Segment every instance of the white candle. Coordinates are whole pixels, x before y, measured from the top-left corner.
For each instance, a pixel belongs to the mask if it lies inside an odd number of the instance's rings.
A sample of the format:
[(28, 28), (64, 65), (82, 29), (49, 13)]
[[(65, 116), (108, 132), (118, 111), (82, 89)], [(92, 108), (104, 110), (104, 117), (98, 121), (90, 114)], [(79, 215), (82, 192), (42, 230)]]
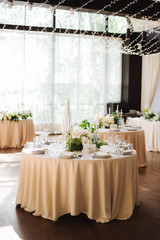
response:
[(109, 108), (109, 116), (110, 114), (110, 106)]
[(121, 110), (121, 119), (122, 117), (122, 108)]
[(118, 104), (117, 106), (117, 114), (118, 112)]
[(62, 134), (63, 136), (65, 131), (64, 126), (64, 120), (63, 118), (62, 130)]

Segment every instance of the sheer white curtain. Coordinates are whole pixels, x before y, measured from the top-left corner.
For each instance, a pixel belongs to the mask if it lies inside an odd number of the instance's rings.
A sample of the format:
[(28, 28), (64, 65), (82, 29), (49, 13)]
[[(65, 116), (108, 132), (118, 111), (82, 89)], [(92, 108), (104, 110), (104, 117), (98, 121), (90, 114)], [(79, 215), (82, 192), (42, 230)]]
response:
[(98, 111), (103, 113), (106, 108), (106, 103), (112, 98), (112, 102), (120, 101), (121, 95), (121, 55), (120, 53), (121, 41), (114, 41), (108, 53), (105, 52), (106, 40), (105, 38), (86, 36), (75, 36), (62, 34), (60, 35), (56, 35), (55, 40), (55, 104), (55, 119), (58, 121), (59, 112), (63, 113), (63, 107), (68, 96), (70, 98), (72, 114), (75, 121), (81, 121), (82, 119), (94, 117)]
[(35, 33), (27, 33), (12, 31), (0, 31), (0, 64), (1, 68), (0, 75), (1, 82), (0, 93), (0, 109), (5, 110), (9, 109), (10, 110), (19, 108), (32, 110), (35, 121), (42, 122), (51, 122), (52, 120), (53, 102), (52, 104), (53, 94), (53, 49), (52, 51), (54, 38), (53, 34)]
[(154, 112), (160, 112), (160, 74), (159, 72), (159, 76), (158, 85), (156, 91), (156, 93), (153, 100), (151, 107)]
[(15, 108), (32, 109), (35, 122), (62, 122), (64, 111), (64, 107), (69, 96), (70, 99), (72, 116), (73, 121), (78, 122), (85, 118), (89, 118), (94, 117), (97, 111), (104, 113), (107, 101), (119, 102), (121, 97), (121, 41), (117, 40), (109, 40), (103, 37), (99, 37), (63, 34), (11, 31), (2, 30), (0, 33), (0, 64), (1, 68), (0, 75), (1, 82), (0, 95), (0, 109)]
[(152, 103), (157, 89), (160, 72), (160, 53), (156, 54), (155, 54), (147, 56), (143, 56), (142, 61), (142, 84), (141, 103), (141, 111), (143, 111), (145, 107), (150, 106), (151, 106)]

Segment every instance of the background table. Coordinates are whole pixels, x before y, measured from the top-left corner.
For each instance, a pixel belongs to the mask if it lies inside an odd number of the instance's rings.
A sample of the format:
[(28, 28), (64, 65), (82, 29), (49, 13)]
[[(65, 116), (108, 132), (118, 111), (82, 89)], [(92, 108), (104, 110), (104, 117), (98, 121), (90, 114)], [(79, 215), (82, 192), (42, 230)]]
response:
[(130, 125), (132, 124), (133, 125), (139, 126), (144, 130), (145, 134), (145, 139), (146, 151), (156, 151), (160, 152), (160, 122), (153, 121), (147, 120), (140, 118), (130, 118), (127, 120), (127, 124)]
[(12, 122), (5, 120), (7, 121), (0, 121), (0, 148), (4, 149), (7, 148), (20, 148), (28, 141), (33, 141), (34, 133), (34, 129), (33, 120), (31, 119), (27, 119), (25, 120), (21, 120), (18, 122)]
[[(118, 132), (114, 131), (114, 136), (118, 135), (122, 135), (123, 139), (127, 141), (127, 143), (133, 143), (134, 147), (134, 148), (137, 152), (138, 158), (138, 163), (139, 167), (142, 167), (147, 166), (146, 157), (145, 144), (145, 140), (144, 131), (142, 130), (139, 130), (135, 131), (122, 131)], [(98, 132), (99, 138), (101, 141), (106, 140), (109, 138), (109, 131), (111, 130), (107, 130), (105, 131), (100, 131)]]
[(123, 156), (120, 158), (111, 158), (98, 160), (94, 160), (58, 159), (22, 153), (21, 164), (20, 162), (19, 184), (16, 201), (17, 205), (21, 205), (26, 211), (31, 212), (36, 216), (41, 216), (47, 219), (55, 220), (62, 215), (69, 213), (72, 215), (77, 215), (84, 212), (90, 219), (94, 219), (98, 222), (108, 222), (114, 219), (118, 219), (123, 220), (131, 217), (135, 204), (138, 204), (138, 178), (137, 155), (136, 153), (129, 156)]

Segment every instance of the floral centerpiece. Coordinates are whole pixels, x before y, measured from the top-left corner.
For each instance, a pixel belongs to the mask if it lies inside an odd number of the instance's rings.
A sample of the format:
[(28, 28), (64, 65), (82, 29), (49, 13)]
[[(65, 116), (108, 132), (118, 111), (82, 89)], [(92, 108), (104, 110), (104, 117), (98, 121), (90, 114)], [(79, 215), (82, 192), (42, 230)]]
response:
[(155, 121), (160, 121), (160, 112), (156, 114), (154, 118)]
[(144, 109), (143, 116), (145, 119), (154, 119), (152, 118), (156, 116), (156, 115), (152, 110), (151, 108), (146, 108), (148, 109)]
[(28, 118), (33, 116), (32, 112), (29, 110), (25, 110), (27, 111), (23, 111), (19, 114), (21, 114), (21, 118), (24, 119), (28, 119)]
[(10, 121), (10, 122), (14, 121), (17, 122), (21, 119), (26, 119), (30, 117), (32, 117), (32, 112), (29, 110), (25, 111), (19, 111), (5, 112), (1, 112), (0, 115), (0, 119), (1, 121), (6, 120)]
[(115, 112), (116, 113), (109, 114), (106, 116), (101, 116), (99, 119), (99, 127), (100, 129), (103, 125), (105, 128), (110, 128), (111, 123), (112, 124), (117, 124), (118, 126), (119, 122), (119, 115)]
[[(66, 148), (70, 151), (81, 151), (83, 148), (83, 144), (87, 143), (92, 144), (95, 139), (94, 134), (92, 133), (88, 130), (81, 127), (75, 127), (70, 135), (67, 136), (66, 141)], [(101, 148), (99, 147), (103, 145), (103, 143), (98, 140), (100, 139), (97, 139), (96, 146), (97, 144), (97, 148)]]

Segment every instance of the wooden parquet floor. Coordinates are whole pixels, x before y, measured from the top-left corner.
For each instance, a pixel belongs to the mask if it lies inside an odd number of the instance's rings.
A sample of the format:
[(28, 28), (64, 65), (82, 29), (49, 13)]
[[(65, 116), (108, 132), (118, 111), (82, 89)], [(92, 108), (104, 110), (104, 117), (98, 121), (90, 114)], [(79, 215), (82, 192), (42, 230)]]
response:
[(78, 216), (73, 217), (68, 214), (59, 218), (57, 222), (55, 222), (38, 217), (33, 216), (19, 207), (15, 207), (15, 201), (18, 184), (18, 180), (20, 157), (20, 150), (0, 150), (0, 240), (19, 240), (17, 239), (31, 240), (106, 240), (160, 240), (160, 153), (147, 152), (147, 156), (148, 166), (139, 169), (139, 184), (140, 206), (135, 208), (133, 215), (129, 220), (125, 221), (114, 220), (109, 223), (101, 224), (87, 218), (85, 214), (81, 214)]

